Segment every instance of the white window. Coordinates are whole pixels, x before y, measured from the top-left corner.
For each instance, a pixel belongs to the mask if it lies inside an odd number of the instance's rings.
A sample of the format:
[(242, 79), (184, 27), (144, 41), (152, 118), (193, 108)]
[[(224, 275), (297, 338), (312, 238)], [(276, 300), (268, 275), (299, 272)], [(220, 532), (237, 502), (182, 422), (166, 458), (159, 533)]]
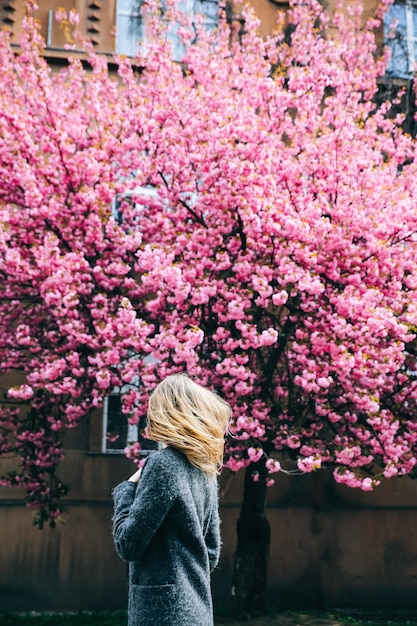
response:
[[(137, 388), (140, 380), (135, 376), (133, 382), (119, 387), (115, 387), (110, 395), (105, 397), (103, 407), (102, 443), (101, 448), (102, 453), (119, 454), (124, 453), (125, 448), (139, 441), (142, 448), (141, 455), (146, 456), (150, 450), (155, 450), (160, 449), (162, 445), (143, 436), (142, 431), (146, 423), (141, 423), (139, 428), (138, 424), (129, 424), (128, 415), (122, 411), (122, 396), (133, 388)], [(156, 361), (152, 355), (146, 355), (143, 362), (154, 362)]]
[(134, 56), (138, 51), (138, 47), (144, 36), (143, 26), (140, 14), (140, 0), (117, 0), (116, 31), (116, 53), (123, 54), (129, 56)]
[(392, 5), (386, 15), (384, 28), (386, 44), (391, 48), (391, 58), (387, 70), (387, 74), (399, 78), (409, 79), (413, 77), (416, 68), (417, 52), (417, 2), (414, 0), (406, 0), (403, 2), (398, 2)]
[(121, 394), (116, 389), (112, 395), (105, 397), (103, 409), (103, 429), (102, 452), (113, 453), (123, 453), (124, 449), (138, 440), (138, 426), (129, 424), (127, 415), (122, 412)]
[(128, 416), (122, 410), (121, 394), (116, 389), (112, 395), (105, 397), (103, 408), (103, 427), (102, 452), (110, 454), (123, 454), (126, 447), (138, 442), (141, 444), (140, 456), (147, 456), (149, 451), (161, 449), (163, 444), (145, 438), (140, 434), (138, 425), (133, 425), (128, 422)]
[(134, 208), (134, 212), (136, 215), (134, 222), (128, 222), (132, 226), (135, 222), (137, 228), (140, 228), (139, 219), (140, 221), (140, 207), (144, 204), (153, 203), (157, 202), (159, 206), (165, 204), (160, 198), (157, 189), (153, 186), (148, 185), (144, 186), (141, 186), (125, 192), (113, 200), (112, 207), (112, 215), (114, 219), (119, 225), (123, 224), (123, 216), (122, 203), (128, 203)]
[[(116, 52), (120, 54), (124, 54), (128, 56), (133, 56), (139, 51), (144, 42), (145, 33), (140, 14), (140, 10), (141, 0), (117, 0), (116, 43)], [(218, 22), (218, 0), (179, 0), (178, 4), (178, 8), (182, 11), (190, 15), (199, 15), (203, 16), (203, 21), (206, 27), (210, 30), (214, 29)], [(180, 61), (185, 52), (181, 41), (176, 32), (176, 25), (174, 24), (169, 30), (168, 35), (172, 43), (173, 49), (173, 58)]]
[[(112, 203), (112, 215), (117, 224), (122, 225), (124, 221), (123, 212), (123, 204), (128, 203), (133, 210), (133, 215), (131, 215), (129, 222), (130, 227), (134, 226), (140, 230), (141, 207), (148, 205), (157, 206), (159, 210), (171, 211), (168, 201), (161, 198), (157, 188), (151, 185), (139, 186), (115, 197)], [(180, 193), (181, 201), (187, 205), (190, 210), (195, 209), (198, 201), (198, 193), (190, 191)]]

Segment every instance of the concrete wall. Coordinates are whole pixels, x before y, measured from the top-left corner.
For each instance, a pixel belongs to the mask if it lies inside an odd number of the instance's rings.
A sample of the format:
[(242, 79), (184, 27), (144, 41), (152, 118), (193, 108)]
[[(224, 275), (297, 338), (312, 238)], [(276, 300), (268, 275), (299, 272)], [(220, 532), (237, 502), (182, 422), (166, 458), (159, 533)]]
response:
[(273, 531), (270, 570), (270, 590), (272, 598), (276, 598), (280, 606), (341, 607), (400, 607), (417, 605), (415, 592), (417, 581), (417, 537), (415, 531), (417, 520), (417, 483), (408, 478), (387, 481), (372, 493), (359, 492), (336, 484), (328, 472), (299, 477), (284, 477), (269, 497), (269, 517)]
[[(366, 493), (336, 484), (329, 472), (322, 471), (302, 476), (278, 476), (276, 484), (269, 492), (267, 504), (267, 515), (271, 525), (271, 545), (269, 569), (269, 600), (272, 605), (282, 608), (387, 607), (417, 607), (417, 481), (405, 478), (386, 481), (372, 493)], [(219, 601), (224, 602), (226, 589), (230, 588), (233, 553), (236, 544), (235, 527), (242, 490), (242, 477), (233, 477), (224, 492), (222, 513), (225, 547), (220, 570), (215, 573), (219, 582), (218, 595)]]
[[(336, 485), (326, 471), (311, 475), (290, 477), (281, 475), (269, 493), (267, 512), (272, 531), (271, 556), (269, 566), (269, 596), (272, 604), (279, 607), (322, 608), (350, 606), (363, 607), (394, 607), (417, 606), (415, 590), (417, 586), (417, 484), (410, 479), (391, 479), (373, 493), (362, 493)], [(126, 601), (126, 567), (115, 554), (111, 537), (111, 488), (130, 474), (133, 464), (122, 456), (97, 454), (75, 450), (68, 452), (61, 476), (73, 485), (68, 498), (68, 511), (65, 524), (41, 531), (31, 526), (31, 512), (23, 506), (20, 492), (2, 488), (0, 492), (0, 610), (59, 610), (124, 608)], [(218, 605), (227, 605), (232, 581), (233, 559), (236, 543), (235, 527), (242, 495), (243, 476), (228, 475), (221, 479), (221, 511), (224, 546), (221, 562), (213, 578), (214, 598)]]

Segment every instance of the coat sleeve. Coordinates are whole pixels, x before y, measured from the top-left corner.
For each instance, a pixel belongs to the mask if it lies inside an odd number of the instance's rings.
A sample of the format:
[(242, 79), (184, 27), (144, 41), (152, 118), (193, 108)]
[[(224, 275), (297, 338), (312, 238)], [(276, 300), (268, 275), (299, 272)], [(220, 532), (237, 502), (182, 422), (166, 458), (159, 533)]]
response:
[(142, 556), (154, 535), (160, 526), (175, 500), (175, 479), (160, 459), (149, 458), (138, 484), (127, 481), (122, 482), (113, 491), (114, 510), (113, 521), (113, 536), (116, 549), (120, 557), (127, 562), (138, 560)]
[(208, 553), (210, 569), (210, 573), (214, 570), (218, 563), (220, 555), (221, 542), (220, 531), (220, 520), (218, 510), (218, 504), (217, 501), (214, 507), (213, 507), (209, 524), (205, 538), (205, 541)]

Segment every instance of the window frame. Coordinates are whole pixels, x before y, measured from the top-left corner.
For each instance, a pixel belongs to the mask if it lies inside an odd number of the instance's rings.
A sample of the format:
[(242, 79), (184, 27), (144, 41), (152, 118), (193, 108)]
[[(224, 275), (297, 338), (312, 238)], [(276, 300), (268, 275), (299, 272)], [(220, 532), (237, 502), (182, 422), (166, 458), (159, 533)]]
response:
[[(123, 54), (129, 57), (133, 57), (137, 54), (146, 55), (146, 37), (140, 17), (140, 12), (137, 7), (139, 0), (128, 0), (131, 5), (131, 10), (121, 9), (121, 5), (127, 0), (116, 0), (116, 30), (115, 49), (117, 54)], [(207, 28), (212, 28), (217, 26), (218, 20), (219, 0), (179, 0), (179, 4), (182, 11), (189, 15), (201, 15)], [(119, 48), (119, 41), (129, 41), (129, 33), (125, 31), (122, 37), (119, 22), (119, 16), (125, 18), (131, 18), (135, 17), (139, 18), (137, 28), (137, 37), (135, 41), (135, 46), (128, 53), (126, 49), (122, 52)], [(171, 38), (174, 61), (180, 61), (184, 53), (183, 46), (177, 37), (176, 32), (176, 22), (168, 29), (168, 36)], [(203, 9), (205, 5), (208, 7), (212, 5), (216, 5), (216, 19), (212, 14), (208, 9), (206, 12), (196, 9)], [(131, 40), (128, 45), (132, 44)]]
[(108, 440), (107, 436), (108, 432), (109, 398), (113, 396), (121, 397), (128, 389), (120, 388), (122, 389), (116, 388), (112, 393), (104, 398), (102, 413), (102, 429), (101, 452), (105, 454), (123, 454), (126, 447), (138, 441), (139, 433), (138, 424), (130, 424), (128, 420), (128, 415), (121, 412), (120, 414), (126, 418), (127, 428), (126, 443), (120, 448), (107, 448)]
[[(417, 44), (417, 0), (405, 0), (393, 3), (387, 13), (384, 20), (385, 42), (391, 50), (391, 57), (387, 70), (387, 75), (405, 80), (410, 80), (415, 76), (417, 68), (416, 48)], [(392, 15), (391, 9), (395, 7), (404, 10), (404, 17), (403, 21)], [(388, 33), (392, 32), (391, 26), (393, 19), (398, 19), (398, 24), (393, 32), (394, 36), (390, 36), (386, 38)], [(401, 41), (398, 35), (402, 33), (398, 28), (399, 25), (403, 25), (404, 33)], [(404, 60), (404, 72), (399, 65), (398, 60)], [(416, 19), (416, 28), (414, 28), (414, 19)], [(400, 51), (398, 55), (398, 46)], [(390, 44), (392, 41), (394, 45)]]

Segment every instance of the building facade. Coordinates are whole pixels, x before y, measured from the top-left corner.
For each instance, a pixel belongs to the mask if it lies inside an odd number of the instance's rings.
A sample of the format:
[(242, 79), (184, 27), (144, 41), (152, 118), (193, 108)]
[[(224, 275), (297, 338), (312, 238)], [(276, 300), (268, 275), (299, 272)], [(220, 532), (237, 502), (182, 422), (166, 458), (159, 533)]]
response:
[[(92, 42), (96, 51), (110, 56), (116, 53), (133, 55), (137, 47), (138, 41), (143, 35), (138, 12), (139, 0), (37, 0), (38, 7), (37, 15), (46, 44), (45, 53), (51, 64), (65, 62), (69, 52), (64, 49), (67, 37), (54, 16), (55, 12), (63, 7), (67, 12), (74, 8), (79, 13), (80, 29)], [(402, 0), (394, 2), (386, 17), (383, 32), (380, 33), (380, 40), (385, 40), (392, 50), (392, 56), (387, 71), (387, 77), (404, 81), (412, 79), (417, 58), (417, 5), (415, 0)], [(275, 27), (278, 12), (288, 8), (288, 0), (249, 0), (260, 20), (260, 33), (264, 35), (271, 33)], [(25, 12), (25, 0), (3, 0), (0, 15), (1, 24), (12, 32), (12, 42), (17, 45)], [(219, 0), (181, 0), (182, 7), (191, 13), (202, 14), (208, 27), (215, 26)], [(364, 17), (373, 15), (378, 2), (374, 0), (364, 0)], [(322, 2), (331, 13), (336, 4), (336, 0), (326, 0)], [(230, 10), (233, 11), (233, 0), (229, 1)]]
[[(118, 53), (130, 55), (134, 53), (137, 42), (141, 35), (140, 23), (135, 29), (134, 18), (138, 16), (139, 0), (37, 0), (38, 7), (37, 15), (46, 44), (45, 56), (52, 60), (66, 58), (69, 54), (63, 49), (66, 42), (65, 35), (53, 15), (61, 7), (67, 11), (75, 8), (79, 15), (81, 31), (91, 39), (96, 50), (108, 54)], [(13, 43), (18, 43), (22, 22), (25, 12), (25, 0), (2, 0), (1, 23), (11, 31)], [(261, 21), (261, 33), (266, 34), (274, 28), (277, 10), (286, 6), (286, 0), (252, 0), (252, 4)], [(191, 13), (196, 12), (203, 15), (208, 25), (217, 23), (218, 0), (182, 0), (183, 8)]]

